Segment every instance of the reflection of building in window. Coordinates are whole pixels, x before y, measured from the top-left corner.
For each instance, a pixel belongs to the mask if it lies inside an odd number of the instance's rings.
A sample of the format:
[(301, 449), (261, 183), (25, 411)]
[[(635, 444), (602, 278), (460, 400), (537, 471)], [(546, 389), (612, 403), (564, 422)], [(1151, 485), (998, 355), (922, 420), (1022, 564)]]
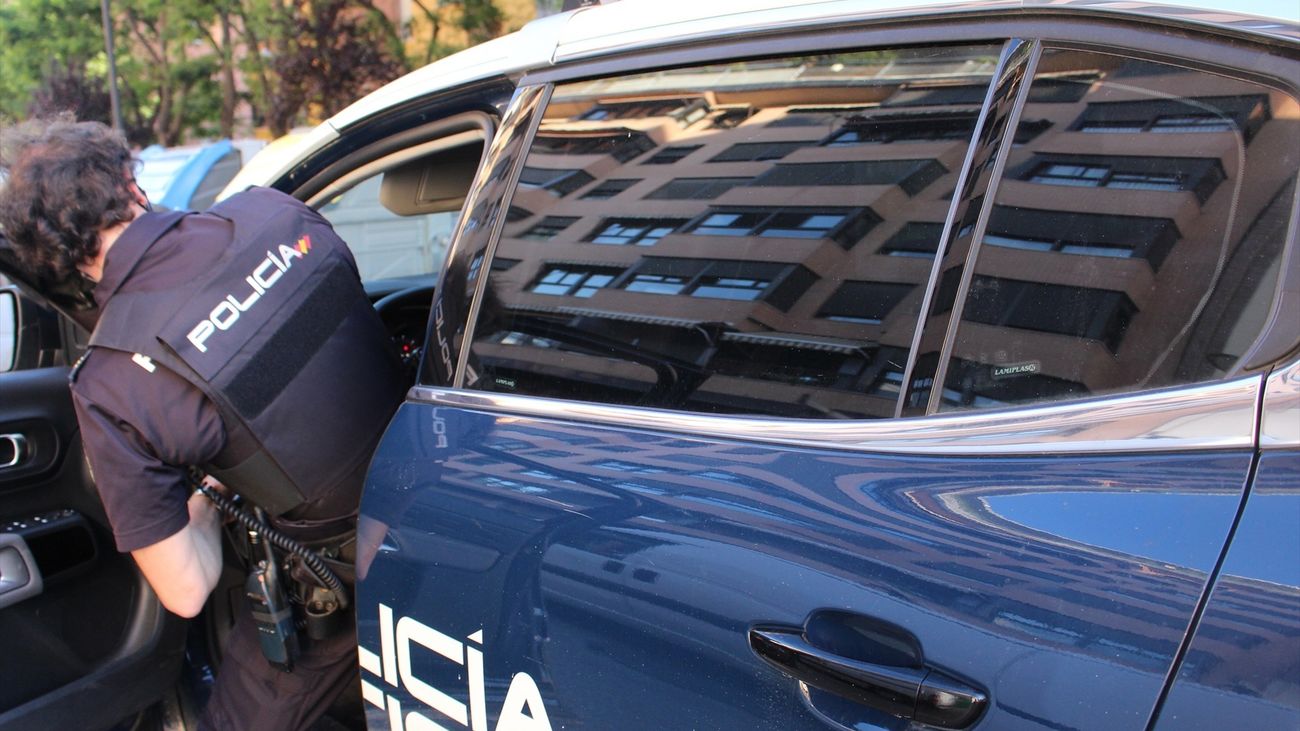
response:
[(578, 117), (580, 121), (598, 121), (620, 119), (640, 119), (656, 117), (668, 117), (677, 121), (680, 126), (684, 128), (708, 116), (712, 108), (703, 97), (627, 101), (611, 101), (599, 103)]
[(636, 179), (606, 179), (580, 197), (584, 199), (609, 199), (626, 190), (639, 181)]
[(715, 113), (709, 126), (714, 129), (731, 129), (738, 126), (752, 115), (754, 111), (752, 107), (747, 105), (743, 107), (723, 109)]
[(969, 296), (962, 314), (963, 320), (991, 325), (1053, 333), (1100, 341), (1112, 352), (1116, 352), (1131, 320), (1138, 309), (1124, 292), (1084, 287), (1077, 287), (976, 275), (973, 279)]
[(563, 264), (547, 266), (529, 291), (540, 294), (587, 298), (592, 296), (599, 289), (607, 286), (621, 273), (620, 269), (612, 267), (586, 266)]
[(881, 219), (870, 209), (828, 208), (782, 208), (770, 209), (737, 207), (713, 208), (697, 220), (686, 230), (689, 234), (714, 236), (756, 236), (774, 238), (823, 238), (837, 240), (846, 250), (858, 241)]
[(671, 181), (645, 196), (646, 199), (661, 199), (680, 200), (684, 199), (709, 200), (717, 197), (734, 187), (750, 183), (751, 177), (717, 177), (715, 178), (679, 178)]
[(771, 284), (770, 280), (746, 278), (709, 276), (701, 278), (700, 283), (690, 292), (691, 296), (699, 297), (740, 300), (756, 300)]
[(969, 138), (973, 130), (976, 117), (974, 113), (957, 115), (893, 115), (850, 119), (843, 127), (821, 143), (825, 146), (848, 146), (867, 143), (888, 143), (898, 141), (918, 141), (957, 140)]
[(946, 384), (942, 396), (944, 404), (951, 406), (995, 407), (1008, 404), (1076, 398), (1088, 395), (1089, 390), (1083, 383), (1037, 373), (1038, 364), (1034, 362), (999, 364), (987, 364), (955, 358), (950, 361)]
[(1151, 132), (1180, 133), (1241, 131), (1247, 140), (1271, 116), (1266, 95), (1244, 95), (1243, 96), (1195, 97), (1176, 99), (1148, 99), (1135, 101), (1090, 103), (1071, 129), (1092, 133), (1132, 133)]
[(549, 240), (577, 221), (579, 217), (547, 216), (522, 234), (521, 238), (536, 240)]
[(879, 160), (775, 165), (770, 170), (754, 179), (751, 186), (786, 186), (795, 187), (818, 186), (838, 186), (897, 185), (910, 195), (914, 195), (947, 172), (943, 165), (932, 159), (911, 159), (907, 160)]
[(618, 286), (630, 292), (670, 295), (683, 294), (698, 297), (752, 301), (761, 300), (784, 311), (788, 309), (818, 277), (801, 265), (752, 261), (693, 259), (646, 257)]
[(677, 145), (664, 148), (640, 163), (643, 164), (657, 165), (661, 164), (672, 164), (686, 157), (696, 150), (700, 149), (703, 145)]
[[(509, 270), (519, 263), (522, 260), (500, 257), (494, 257), (489, 271), (496, 272), (501, 272)], [(473, 259), (468, 270), (467, 281), (471, 283), (477, 279), (481, 266), (484, 257), (480, 254)]]
[(626, 101), (610, 101), (600, 103), (579, 116), (578, 119), (586, 121), (595, 121), (613, 119), (637, 119), (651, 117), (666, 116), (687, 108), (694, 103), (704, 101), (697, 98), (671, 98), (661, 99)]
[(738, 143), (711, 158), (709, 162), (763, 161), (781, 159), (796, 150), (809, 146), (815, 143), (802, 141), (790, 142), (774, 141), (757, 143)]
[(1172, 219), (1032, 209), (998, 205), (994, 207), (983, 242), (988, 245), (1027, 250), (1050, 251), (1080, 255), (1146, 259), (1157, 270), (1181, 235)]
[(1191, 158), (1076, 155), (1070, 156), (1039, 154), (1012, 175), (1028, 182), (1081, 187), (1097, 187), (1165, 191), (1192, 191), (1203, 202), (1226, 176), (1218, 158)]
[(534, 148), (537, 152), (545, 154), (580, 155), (608, 155), (620, 161), (626, 162), (654, 148), (654, 143), (645, 133), (623, 129), (613, 133), (605, 132), (597, 134), (567, 133), (540, 133), (534, 140)]
[(953, 85), (913, 85), (909, 84), (902, 87), (881, 104), (886, 107), (908, 106), (971, 105), (979, 105), (983, 103), (988, 91), (987, 84), (973, 85), (969, 84)]
[(827, 299), (816, 316), (836, 321), (868, 324), (880, 324), (916, 285), (905, 283), (858, 281), (846, 281)]
[(561, 197), (565, 196), (592, 182), (594, 178), (589, 174), (581, 170), (525, 167), (521, 172), (519, 183), (520, 187), (542, 189)]
[(942, 237), (944, 224), (933, 222), (908, 222), (882, 245), (879, 252), (886, 255), (930, 259), (934, 257)]
[(686, 223), (686, 219), (655, 218), (605, 218), (586, 240), (593, 243), (619, 245), (633, 244), (641, 246), (650, 246), (682, 225)]
[(708, 363), (709, 370), (719, 375), (823, 388), (854, 389), (871, 364), (869, 353), (861, 344), (802, 337), (796, 335), (776, 336), (725, 333), (717, 351)]

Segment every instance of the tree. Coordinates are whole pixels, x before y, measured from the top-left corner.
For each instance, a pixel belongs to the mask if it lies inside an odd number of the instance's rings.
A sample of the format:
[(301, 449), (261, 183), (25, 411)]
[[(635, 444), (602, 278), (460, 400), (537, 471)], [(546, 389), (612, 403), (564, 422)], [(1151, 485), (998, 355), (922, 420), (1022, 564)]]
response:
[[(265, 125), (273, 135), (283, 135), (296, 125), (332, 115), (357, 98), (409, 70), (405, 32), (368, 0), (112, 0), (123, 116), (132, 141), (174, 145), (194, 136), (235, 134), (237, 108), (243, 100), (251, 105), (255, 125)], [(68, 107), (84, 118), (97, 118), (107, 70), (98, 0), (0, 0), (0, 120)], [(415, 0), (432, 32), (423, 48), (412, 41), (412, 53), (426, 62), (502, 33), (506, 17), (492, 0)]]
[(243, 38), (249, 49), (243, 65), (257, 119), (277, 136), (287, 133), (307, 113), (314, 117), (329, 117), (355, 99), (409, 70), (397, 27), (367, 0), (238, 0), (236, 9)]
[(41, 86), (42, 80), (52, 68), (81, 75), (87, 79), (102, 78), (106, 67), (98, 0), (7, 0), (0, 3), (0, 118), (20, 119), (27, 115), (32, 96)]
[(429, 40), (423, 42), (422, 64), (426, 64), (470, 46), (500, 36), (505, 31), (505, 15), (493, 0), (413, 0), (414, 5), (420, 10), (422, 16), (412, 34)]
[(197, 131), (217, 114), (216, 90), (211, 80), (219, 64), (210, 54), (200, 52), (196, 47), (201, 40), (202, 27), (215, 19), (211, 3), (204, 0), (115, 0), (124, 32), (120, 35), (130, 52), (119, 65), (123, 80), (128, 80), (141, 122), (147, 121), (157, 141), (166, 146), (178, 145), (187, 131)]
[(111, 125), (111, 102), (103, 78), (88, 77), (83, 66), (68, 66), (57, 60), (51, 60), (39, 85), (32, 95), (27, 111), (28, 115), (36, 118), (51, 117), (64, 113), (71, 113), (77, 120), (92, 120)]

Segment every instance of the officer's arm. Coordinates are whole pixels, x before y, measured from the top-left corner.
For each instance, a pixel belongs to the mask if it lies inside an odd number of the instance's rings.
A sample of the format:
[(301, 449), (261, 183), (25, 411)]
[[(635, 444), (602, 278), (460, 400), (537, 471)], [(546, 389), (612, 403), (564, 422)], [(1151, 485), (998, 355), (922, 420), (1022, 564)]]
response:
[(189, 523), (178, 532), (158, 542), (131, 552), (144, 576), (167, 609), (184, 617), (195, 617), (202, 609), (208, 596), (216, 585), (222, 568), (220, 521), (219, 514), (214, 505), (200, 493), (196, 493), (188, 500)]

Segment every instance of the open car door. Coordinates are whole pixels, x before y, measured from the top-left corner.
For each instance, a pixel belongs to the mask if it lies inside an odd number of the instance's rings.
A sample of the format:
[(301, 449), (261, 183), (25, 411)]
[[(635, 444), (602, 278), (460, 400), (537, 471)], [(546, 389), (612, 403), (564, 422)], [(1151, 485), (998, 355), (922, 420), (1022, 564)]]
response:
[[(118, 552), (83, 452), (68, 385), (69, 365), (78, 358), (86, 338), (85, 330), (11, 284), (0, 288), (0, 659), (0, 731), (24, 729), (109, 729), (161, 699), (175, 684), (184, 654), (185, 621), (165, 611), (129, 556)], [(17, 276), (0, 256), (0, 275)]]

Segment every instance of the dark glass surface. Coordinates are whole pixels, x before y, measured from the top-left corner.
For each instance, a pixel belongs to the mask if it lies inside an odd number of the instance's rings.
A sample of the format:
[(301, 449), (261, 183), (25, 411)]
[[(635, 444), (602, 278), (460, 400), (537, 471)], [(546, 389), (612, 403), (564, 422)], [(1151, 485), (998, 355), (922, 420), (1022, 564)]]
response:
[[(1219, 378), (1231, 373), (1266, 323), (1285, 239), (1300, 154), (1300, 123), (1292, 112), (1297, 101), (1263, 86), (1210, 73), (1101, 54), (1049, 49), (1042, 56), (1022, 118), (1052, 121), (1051, 128), (1011, 151), (970, 281), (944, 382), (941, 409), (985, 408), (1156, 388)], [(1057, 89), (1046, 96), (1033, 91), (1045, 83)], [(1062, 90), (1068, 85), (1078, 88), (1072, 99)]]
[[(704, 412), (828, 418), (893, 417), (900, 394), (886, 374), (900, 372), (911, 344), (939, 235), (926, 222), (943, 221), (1001, 46), (985, 45), (794, 57), (571, 83), (555, 88), (511, 206), (530, 215), (506, 224), (497, 254), (521, 261), (508, 272), (493, 272), (472, 347), (472, 388)], [(903, 89), (957, 83), (974, 89), (912, 111), (883, 105)], [(650, 139), (657, 147), (632, 160), (622, 151)]]

